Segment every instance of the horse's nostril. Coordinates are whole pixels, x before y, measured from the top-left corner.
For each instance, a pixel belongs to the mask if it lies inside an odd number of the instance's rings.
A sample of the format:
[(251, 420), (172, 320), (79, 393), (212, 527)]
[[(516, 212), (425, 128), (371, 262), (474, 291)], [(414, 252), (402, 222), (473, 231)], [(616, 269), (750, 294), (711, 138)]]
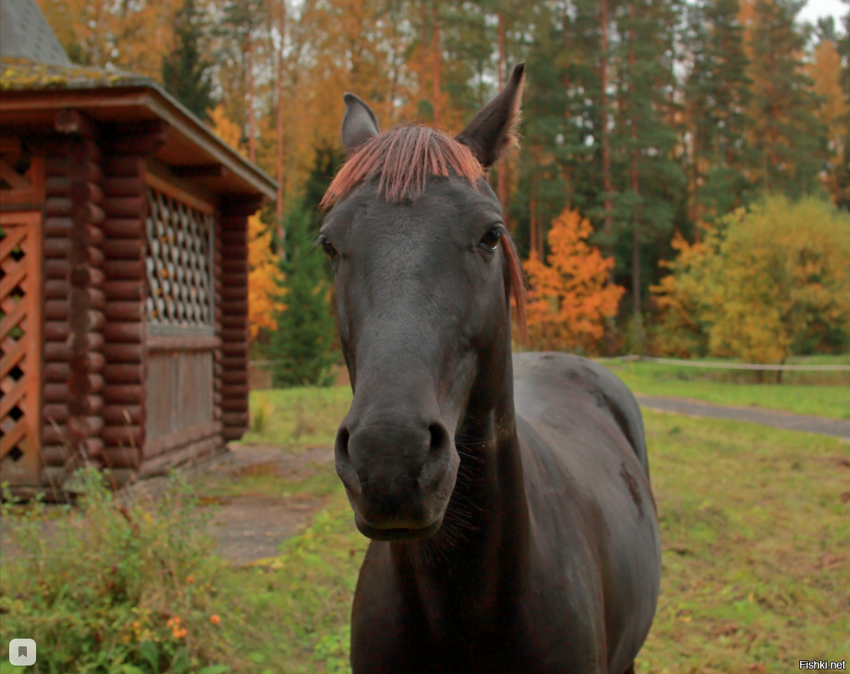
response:
[(433, 454), (437, 453), (445, 449), (450, 445), (448, 432), (442, 424), (436, 423), (429, 426), (429, 430), (431, 438), (430, 443), (430, 453)]
[(348, 451), (349, 433), (347, 429), (343, 427), (340, 427), (336, 435), (335, 446), (336, 452), (348, 458)]

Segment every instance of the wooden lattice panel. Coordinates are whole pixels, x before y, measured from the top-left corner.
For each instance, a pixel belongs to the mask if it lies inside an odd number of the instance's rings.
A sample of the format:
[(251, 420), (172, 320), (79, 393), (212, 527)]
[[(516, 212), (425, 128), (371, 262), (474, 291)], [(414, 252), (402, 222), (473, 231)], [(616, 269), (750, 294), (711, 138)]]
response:
[(26, 158), (23, 154), (20, 141), (16, 138), (0, 137), (0, 204), (7, 205), (12, 204), (21, 209), (26, 209), (40, 204), (43, 199), (44, 173), (43, 160), (39, 157)]
[(0, 389), (2, 396), (0, 403), (0, 481), (7, 481), (14, 485), (37, 484), (40, 466), (39, 449), (41, 314), (41, 220), (38, 212), (0, 212)]
[(148, 324), (178, 327), (213, 327), (213, 290), (211, 257), (212, 251), (213, 217), (153, 188), (147, 189), (148, 215), (146, 222), (146, 236), (147, 242), (146, 273), (149, 290), (146, 306)]

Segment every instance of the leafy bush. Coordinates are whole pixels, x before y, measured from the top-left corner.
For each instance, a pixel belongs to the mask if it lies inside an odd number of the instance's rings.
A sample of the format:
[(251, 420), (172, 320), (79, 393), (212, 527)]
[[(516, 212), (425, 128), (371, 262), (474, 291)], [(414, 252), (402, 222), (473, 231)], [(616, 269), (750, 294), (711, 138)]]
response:
[(675, 244), (680, 256), (668, 265), (672, 273), (653, 289), (665, 314), (664, 327), (659, 337), (664, 351), (681, 354), (732, 357), (755, 363), (783, 362), (790, 354), (835, 353), (850, 347), (850, 218), (825, 201), (809, 197), (793, 203), (780, 194), (765, 197), (748, 210), (741, 209), (723, 219), (720, 226), (707, 231), (704, 241), (691, 245), (680, 238)]
[(173, 477), (162, 497), (145, 505), (124, 506), (105, 485), (103, 475), (92, 470), (81, 474), (82, 494), (78, 508), (65, 506), (61, 518), (46, 523), (47, 507), (39, 501), (23, 507), (8, 500), (2, 505), (2, 514), (13, 554), (6, 555), (0, 576), (0, 614), (4, 666), (8, 661), (8, 641), (14, 637), (32, 637), (38, 645), (38, 667), (41, 672), (101, 674), (149, 674), (194, 672), (220, 674), (231, 671), (227, 666), (210, 664), (228, 657), (229, 645), (221, 633), (221, 617), (217, 616), (215, 582), (222, 567), (212, 555), (212, 543), (204, 536), (194, 501), (185, 485)]
[(615, 315), (624, 289), (609, 282), (609, 275), (615, 260), (603, 258), (598, 249), (588, 244), (587, 240), (592, 232), (592, 226), (578, 211), (566, 209), (553, 222), (547, 237), (552, 252), (544, 263), (533, 250), (530, 257), (523, 265), (528, 277), (530, 286), (527, 319), (530, 342), (538, 350), (577, 350), (584, 353), (595, 352), (604, 333), (603, 321)]

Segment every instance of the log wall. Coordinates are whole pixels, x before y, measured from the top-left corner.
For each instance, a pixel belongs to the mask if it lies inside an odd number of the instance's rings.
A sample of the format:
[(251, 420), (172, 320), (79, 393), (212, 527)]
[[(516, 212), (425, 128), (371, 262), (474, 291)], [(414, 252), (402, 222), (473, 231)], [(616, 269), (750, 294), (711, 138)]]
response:
[[(57, 136), (57, 142), (52, 144), (52, 152), (45, 159), (45, 179), (43, 296), (46, 314), (49, 306), (51, 312), (44, 318), (43, 347), (42, 431), (41, 444), (42, 473), (41, 481), (44, 486), (59, 486), (65, 472), (65, 465), (73, 456), (71, 445), (62, 442), (45, 442), (45, 435), (54, 429), (64, 429), (69, 419), (69, 389), (68, 382), (72, 350), (66, 340), (71, 332), (66, 309), (70, 296), (70, 269), (68, 245), (73, 224), (70, 211), (70, 185), (66, 142)], [(64, 318), (57, 318), (56, 305), (64, 305)], [(62, 369), (67, 374), (57, 376)]]
[(120, 140), (108, 145), (112, 152), (104, 162), (104, 225), (106, 261), (104, 271), (105, 279), (106, 355), (107, 365), (104, 372), (104, 463), (120, 476), (134, 475), (142, 465), (145, 440), (145, 411), (144, 364), (145, 360), (143, 308), (145, 299), (144, 244), (144, 219), (147, 214), (144, 183), (145, 159), (139, 154), (125, 154), (120, 151), (125, 147), (132, 148), (131, 137), (122, 135)]
[(257, 202), (248, 203), (232, 202), (223, 205), (220, 213), (216, 251), (216, 278), (222, 281), (217, 287), (217, 332), (222, 341), (219, 359), (216, 364), (216, 391), (219, 397), (224, 439), (228, 440), (238, 440), (247, 429), (249, 420), (248, 381), (248, 275), (247, 216), (257, 210)]
[(45, 291), (43, 423), (41, 436), (43, 469), (42, 482), (47, 486), (59, 485), (69, 471), (83, 462), (97, 462), (103, 460), (103, 442), (100, 436), (103, 428), (104, 350), (104, 264), (102, 224), (104, 220), (101, 160), (101, 151), (96, 141), (96, 132), (87, 120), (74, 111), (61, 111), (56, 118), (56, 130), (67, 138), (57, 146), (65, 152), (48, 158), (45, 209)]

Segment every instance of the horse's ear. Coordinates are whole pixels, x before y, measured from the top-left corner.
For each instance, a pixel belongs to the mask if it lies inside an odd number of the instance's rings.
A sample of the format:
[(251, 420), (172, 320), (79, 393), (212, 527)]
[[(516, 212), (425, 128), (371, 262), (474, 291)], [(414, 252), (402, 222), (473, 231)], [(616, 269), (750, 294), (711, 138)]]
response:
[(345, 150), (349, 156), (364, 143), (379, 134), (379, 130), (376, 118), (374, 114), (367, 104), (354, 94), (345, 93), (344, 98), (346, 109), (342, 125), (342, 139)]
[(455, 139), (468, 147), (484, 168), (490, 167), (507, 148), (518, 145), (517, 130), (521, 115), (520, 110), (524, 73), (524, 62), (516, 66), (506, 87), (487, 105), (479, 112), (465, 129)]

